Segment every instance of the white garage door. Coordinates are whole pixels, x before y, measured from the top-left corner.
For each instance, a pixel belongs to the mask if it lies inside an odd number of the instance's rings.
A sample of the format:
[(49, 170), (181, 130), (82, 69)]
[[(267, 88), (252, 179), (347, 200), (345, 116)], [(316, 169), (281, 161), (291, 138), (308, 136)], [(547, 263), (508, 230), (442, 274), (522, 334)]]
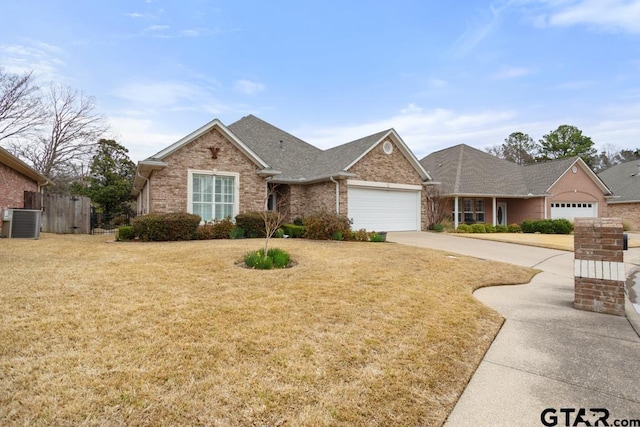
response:
[(597, 202), (572, 202), (563, 203), (553, 202), (551, 205), (551, 219), (558, 219), (563, 218), (572, 221), (577, 217), (598, 217), (598, 207)]
[(348, 187), (348, 216), (353, 220), (352, 229), (356, 230), (364, 228), (370, 231), (407, 231), (420, 230), (420, 191), (405, 191), (401, 190)]

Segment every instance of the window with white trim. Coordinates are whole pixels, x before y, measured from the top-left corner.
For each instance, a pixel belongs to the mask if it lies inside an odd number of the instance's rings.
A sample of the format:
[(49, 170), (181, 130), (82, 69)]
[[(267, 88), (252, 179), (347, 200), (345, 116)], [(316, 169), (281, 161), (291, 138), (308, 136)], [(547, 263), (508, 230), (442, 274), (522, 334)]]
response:
[(231, 173), (220, 173), (209, 171), (193, 171), (189, 170), (189, 184), (188, 211), (201, 217), (202, 221), (207, 222), (217, 219), (223, 219), (228, 216), (233, 217), (237, 214), (238, 199), (237, 199), (239, 174)]
[[(473, 223), (485, 223), (485, 198), (463, 198), (461, 206), (463, 208), (458, 213), (458, 222), (462, 222), (470, 224)], [(454, 213), (451, 217), (455, 218)]]

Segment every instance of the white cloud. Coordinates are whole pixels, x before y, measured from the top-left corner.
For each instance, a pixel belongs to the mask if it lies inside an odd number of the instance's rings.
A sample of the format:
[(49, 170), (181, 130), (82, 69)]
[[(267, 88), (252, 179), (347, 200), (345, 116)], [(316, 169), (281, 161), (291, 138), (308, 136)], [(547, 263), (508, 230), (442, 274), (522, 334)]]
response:
[(162, 133), (157, 131), (158, 127), (152, 119), (112, 115), (108, 119), (112, 131), (115, 135), (114, 138), (121, 144), (129, 149), (129, 157), (135, 162), (142, 160), (160, 151), (185, 135), (170, 132)]
[(61, 56), (64, 56), (64, 50), (56, 46), (43, 42), (35, 40), (28, 40), (24, 44), (4, 45), (0, 45), (0, 63), (7, 72), (19, 74), (27, 72), (33, 71), (37, 78), (44, 81), (51, 81), (60, 80), (59, 72), (61, 67), (65, 64)]
[(236, 90), (247, 95), (254, 95), (265, 90), (265, 85), (261, 83), (255, 82), (248, 80), (237, 80), (234, 86)]
[(548, 25), (559, 26), (588, 25), (602, 30), (611, 31), (621, 31), (631, 33), (640, 33), (640, 0), (582, 0), (578, 1), (567, 1), (550, 4), (555, 10), (545, 15), (545, 21)]
[(152, 25), (147, 27), (142, 31), (149, 32), (161, 31), (169, 29), (171, 27), (168, 25)]
[(500, 80), (504, 79), (508, 79), (521, 77), (532, 73), (532, 70), (527, 68), (521, 67), (504, 67), (499, 71), (494, 74), (493, 77)]
[(126, 100), (135, 106), (144, 106), (150, 108), (157, 108), (161, 109), (173, 107), (187, 106), (201, 99), (203, 95), (203, 88), (194, 84), (177, 81), (162, 81), (164, 82), (141, 83), (133, 83), (127, 84), (115, 90), (114, 94), (118, 97)]
[(330, 148), (393, 127), (419, 158), (434, 151), (454, 145), (464, 143), (477, 147), (481, 147), (498, 144), (513, 131), (516, 114), (512, 111), (481, 111), (464, 113), (447, 109), (424, 110), (412, 102), (398, 114), (388, 118), (368, 123), (334, 127), (298, 129), (292, 133), (312, 144), (324, 149)]

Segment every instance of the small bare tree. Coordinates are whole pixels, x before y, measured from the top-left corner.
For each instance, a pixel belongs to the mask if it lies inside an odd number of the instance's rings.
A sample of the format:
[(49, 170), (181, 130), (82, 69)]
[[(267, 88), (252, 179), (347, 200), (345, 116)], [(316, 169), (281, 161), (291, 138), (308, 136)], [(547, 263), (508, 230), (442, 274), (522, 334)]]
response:
[(266, 235), (265, 240), (264, 253), (267, 254), (269, 241), (275, 234), (280, 227), (286, 222), (287, 216), (286, 210), (288, 206), (289, 199), (289, 195), (283, 191), (280, 191), (282, 187), (278, 184), (270, 184), (269, 182), (267, 194), (264, 201), (265, 210), (259, 213), (264, 222)]
[(31, 72), (20, 75), (6, 72), (0, 67), (0, 140), (24, 137), (34, 134), (45, 123), (46, 113), (43, 107), (40, 92), (34, 81), (33, 73)]
[(429, 227), (442, 222), (448, 215), (449, 199), (444, 197), (443, 197), (440, 185), (428, 185), (425, 189), (427, 200), (427, 216), (429, 224)]
[(90, 161), (100, 136), (109, 129), (103, 116), (95, 112), (95, 101), (93, 97), (88, 96), (69, 87), (52, 84), (46, 98), (45, 106), (47, 110), (46, 131), (39, 134), (35, 139), (12, 143), (11, 147), (14, 153), (30, 162), (35, 168), (44, 175), (53, 179), (65, 176), (78, 169), (78, 165), (86, 165)]

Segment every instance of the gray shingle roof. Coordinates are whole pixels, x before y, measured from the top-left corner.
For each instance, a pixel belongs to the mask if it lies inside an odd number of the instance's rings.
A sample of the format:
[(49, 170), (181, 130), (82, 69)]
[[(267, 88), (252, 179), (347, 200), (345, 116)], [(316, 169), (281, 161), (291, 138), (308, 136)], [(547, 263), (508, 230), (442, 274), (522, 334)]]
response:
[(341, 174), (346, 174), (346, 168), (354, 161), (364, 154), (390, 130), (383, 131), (333, 148), (324, 151), (250, 114), (229, 125), (229, 130), (274, 169), (281, 170), (282, 174), (274, 178), (278, 180), (288, 180), (311, 181)]
[(609, 200), (609, 203), (640, 202), (640, 159), (627, 162), (616, 165), (601, 172), (598, 175), (612, 191), (614, 195), (619, 197)]
[(445, 194), (476, 195), (525, 195), (529, 192), (522, 172), (522, 168), (514, 163), (499, 158), (464, 144), (460, 144), (428, 155), (420, 161), (434, 180), (442, 183), (442, 189)]
[(250, 114), (229, 125), (228, 129), (232, 132), (272, 168), (283, 172), (280, 177), (294, 180), (307, 177), (309, 170), (314, 169), (316, 157), (323, 151), (286, 132)]
[(444, 194), (456, 195), (516, 196), (541, 195), (546, 193), (553, 184), (578, 159), (575, 157), (521, 166), (464, 144), (460, 144), (428, 155), (420, 161), (435, 181), (441, 182)]

